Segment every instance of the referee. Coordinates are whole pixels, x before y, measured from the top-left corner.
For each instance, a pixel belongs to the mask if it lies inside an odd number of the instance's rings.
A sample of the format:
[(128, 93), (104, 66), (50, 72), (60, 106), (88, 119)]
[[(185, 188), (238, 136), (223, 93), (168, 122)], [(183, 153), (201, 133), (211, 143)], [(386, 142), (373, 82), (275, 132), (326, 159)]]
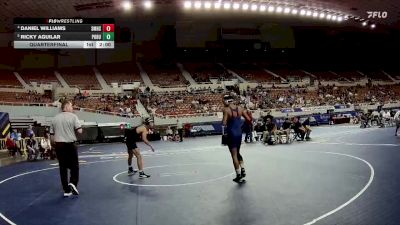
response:
[[(71, 101), (64, 100), (61, 106), (62, 112), (55, 116), (54, 120), (52, 122), (51, 130), (51, 134), (55, 143), (55, 147), (56, 153), (59, 163), (60, 176), (63, 189), (64, 189), (64, 197), (68, 197), (72, 195), (79, 195), (77, 187), (79, 179), (79, 168), (77, 147), (75, 143), (77, 140), (75, 132), (82, 134), (82, 130), (81, 125), (77, 116), (73, 112), (73, 107)], [(68, 168), (70, 171), (70, 178), (68, 182)]]

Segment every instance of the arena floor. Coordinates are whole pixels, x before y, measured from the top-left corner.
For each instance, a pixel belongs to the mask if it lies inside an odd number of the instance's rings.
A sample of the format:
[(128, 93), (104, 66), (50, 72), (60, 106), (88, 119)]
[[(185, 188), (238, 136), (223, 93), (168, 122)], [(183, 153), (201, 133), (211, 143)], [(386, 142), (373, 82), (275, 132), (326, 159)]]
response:
[(126, 152), (123, 143), (89, 145), (80, 147), (80, 170), (79, 197), (63, 198), (56, 161), (26, 162), (0, 168), (0, 224), (77, 225), (99, 224), (122, 225), (130, 224), (145, 225), (246, 225), (335, 224), (370, 224), (374, 225), (400, 224), (400, 138), (394, 137), (394, 128), (381, 129), (377, 128), (361, 129), (353, 126), (315, 127), (312, 142), (296, 142), (290, 145), (265, 146), (259, 143), (243, 144), (242, 151), (247, 172), (246, 183), (240, 185), (233, 182), (233, 168), (227, 148), (220, 145), (220, 136), (187, 139), (182, 143), (154, 142), (156, 153), (148, 152), (147, 147), (140, 143), (144, 156), (146, 172), (153, 176), (148, 179), (140, 180), (137, 176), (127, 177)]

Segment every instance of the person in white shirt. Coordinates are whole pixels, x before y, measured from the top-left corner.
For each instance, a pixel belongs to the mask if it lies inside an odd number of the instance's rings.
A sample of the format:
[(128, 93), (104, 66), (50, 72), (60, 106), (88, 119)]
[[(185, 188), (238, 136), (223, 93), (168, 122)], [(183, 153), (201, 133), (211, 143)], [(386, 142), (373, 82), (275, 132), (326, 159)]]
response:
[(43, 139), (42, 138), (40, 142), (40, 146), (42, 153), (42, 158), (45, 159), (51, 158), (51, 159), (55, 158), (53, 156), (51, 143), (50, 138), (50, 134), (48, 133), (46, 133)]
[(396, 127), (395, 136), (398, 136), (398, 130), (400, 127), (400, 110), (398, 110), (394, 116), (394, 119), (396, 123)]

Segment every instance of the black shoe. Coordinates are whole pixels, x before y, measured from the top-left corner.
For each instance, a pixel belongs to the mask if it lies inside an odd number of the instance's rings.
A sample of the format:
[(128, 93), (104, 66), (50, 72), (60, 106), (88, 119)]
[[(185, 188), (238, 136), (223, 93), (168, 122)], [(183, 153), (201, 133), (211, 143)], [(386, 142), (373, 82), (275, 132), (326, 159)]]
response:
[(238, 173), (235, 179), (233, 179), (234, 182), (241, 183), (242, 181), (242, 176), (239, 174)]
[(129, 167), (128, 170), (128, 175), (131, 176), (137, 173), (139, 171), (136, 169), (131, 168), (133, 167)]
[(245, 169), (241, 169), (241, 176), (242, 178), (246, 177), (246, 174)]
[(144, 173), (145, 172), (140, 172), (139, 174), (139, 178), (148, 178), (151, 176)]
[(75, 185), (71, 183), (69, 183), (69, 186), (71, 190), (72, 194), (77, 195), (79, 195), (79, 192)]

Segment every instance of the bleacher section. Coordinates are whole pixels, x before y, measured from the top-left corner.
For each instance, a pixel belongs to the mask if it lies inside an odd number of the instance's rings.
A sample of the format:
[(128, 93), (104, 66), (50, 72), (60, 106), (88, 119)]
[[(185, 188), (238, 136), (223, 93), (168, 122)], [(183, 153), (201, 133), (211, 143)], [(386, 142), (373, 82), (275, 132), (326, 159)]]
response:
[(148, 75), (154, 85), (161, 87), (185, 86), (189, 83), (188, 82), (183, 76), (177, 67), (176, 64), (170, 63), (172, 64), (158, 64), (142, 63), (142, 65), (144, 69)]
[(198, 83), (211, 83), (209, 78), (213, 78), (217, 79), (222, 80), (222, 79), (227, 80), (231, 79), (233, 76), (228, 73), (220, 66), (214, 63), (202, 62), (200, 63), (185, 63), (183, 64), (185, 69), (190, 73), (194, 80)]
[(13, 87), (22, 88), (22, 85), (13, 73), (12, 71), (6, 70), (0, 70), (0, 87)]
[(90, 111), (94, 112), (98, 111), (114, 113), (120, 113), (120, 115), (139, 115), (139, 113), (136, 109), (137, 100), (133, 99), (128, 99), (120, 98), (112, 96), (103, 96), (99, 98), (97, 97), (91, 97), (82, 99), (80, 98), (75, 98), (74, 102), (74, 106), (87, 109), (89, 109), (85, 111)]
[(140, 73), (135, 63), (129, 62), (124, 63), (104, 64), (103, 64), (97, 67), (99, 70), (104, 79), (108, 84), (115, 83), (122, 84), (126, 83), (139, 82), (143, 83), (143, 82), (141, 78)]
[(334, 81), (339, 79), (339, 76), (334, 73), (330, 71), (307, 71), (309, 72), (317, 77), (318, 80), (323, 81)]
[(364, 74), (369, 78), (373, 80), (380, 81), (391, 81), (391, 79), (385, 74), (381, 71), (379, 70), (372, 70), (368, 71), (362, 71), (363, 73)]
[(263, 82), (261, 83), (267, 82), (272, 83), (272, 82), (276, 83), (280, 83), (281, 79), (276, 77), (269, 73), (265, 71), (261, 68), (255, 65), (241, 63), (243, 64), (229, 64), (227, 67), (231, 69), (236, 73), (247, 81), (252, 82)]
[(58, 70), (59, 72), (66, 81), (71, 87), (75, 86), (85, 90), (100, 90), (101, 88), (100, 84), (95, 76), (93, 69), (90, 65), (86, 67), (77, 67), (63, 68)]
[(333, 71), (335, 73), (340, 77), (348, 79), (355, 81), (359, 80), (363, 78), (364, 78), (364, 76), (358, 72), (356, 71), (350, 71), (344, 70), (338, 71), (340, 70), (336, 71), (337, 70)]
[(39, 84), (43, 83), (45, 84), (52, 83), (56, 83), (60, 85), (62, 85), (60, 83), (54, 74), (54, 70), (52, 69), (24, 69), (26, 70), (17, 71), (27, 84), (31, 84), (31, 82), (36, 82)]
[(0, 92), (0, 102), (11, 102), (16, 103), (14, 102), (25, 103), (48, 103), (52, 102), (51, 98), (31, 92), (17, 92), (19, 93), (13, 92)]
[(177, 93), (165, 93), (151, 96), (149, 99), (142, 99), (142, 102), (145, 102), (145, 106), (149, 112), (155, 112), (156, 115), (161, 116), (188, 116), (195, 115), (199, 113), (209, 113), (220, 112), (223, 108), (222, 100), (223, 98), (223, 94), (207, 93), (197, 93), (179, 92)]
[(290, 81), (300, 81), (307, 77), (309, 77), (309, 75), (302, 71), (298, 69), (277, 68), (268, 68), (270, 71), (284, 78), (285, 80)]

